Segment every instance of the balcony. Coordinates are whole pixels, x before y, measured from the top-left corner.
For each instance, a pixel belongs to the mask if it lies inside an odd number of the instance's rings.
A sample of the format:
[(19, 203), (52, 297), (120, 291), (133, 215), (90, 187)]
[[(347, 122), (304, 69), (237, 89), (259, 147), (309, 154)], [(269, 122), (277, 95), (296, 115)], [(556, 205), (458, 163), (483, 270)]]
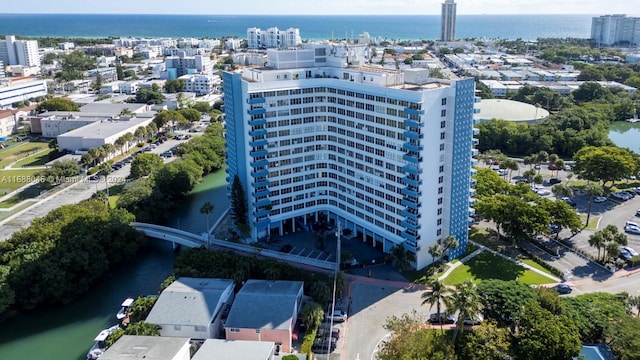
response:
[(473, 110), (473, 114), (478, 114), (482, 111), (478, 108), (474, 108)]
[(405, 239), (411, 244), (416, 244), (418, 239), (419, 238), (415, 235), (410, 234), (405, 231), (403, 231), (401, 235), (404, 239)]
[(408, 130), (404, 132), (404, 136), (408, 139), (418, 140), (424, 138), (424, 136), (422, 133), (418, 133), (413, 131)]
[(265, 188), (269, 185), (269, 181), (265, 179), (266, 180), (262, 180), (254, 182), (251, 184), (254, 189), (265, 187)]
[(266, 136), (267, 133), (267, 129), (261, 128), (262, 129), (257, 129), (249, 132), (249, 134), (251, 137), (262, 136)]
[(478, 146), (479, 144), (479, 139), (475, 138), (473, 138), (472, 141), (473, 146)]
[(421, 216), (406, 209), (403, 210), (402, 211), (402, 215), (408, 219), (410, 219), (414, 221), (416, 223)]
[(416, 128), (420, 128), (425, 126), (425, 123), (409, 119), (405, 119), (404, 122), (404, 126), (407, 127)]
[(469, 170), (471, 171), (470, 172), (471, 176), (475, 176), (477, 174), (477, 170), (473, 168)]
[(265, 157), (268, 155), (268, 151), (265, 149), (262, 149), (258, 150), (250, 152), (250, 156), (254, 158), (261, 157)]
[(268, 160), (264, 159), (260, 160), (258, 160), (250, 163), (251, 167), (256, 168), (264, 167), (268, 166), (269, 163)]
[(251, 174), (254, 179), (260, 178), (264, 178), (269, 175), (269, 171), (265, 169), (261, 170), (258, 170), (254, 172), (251, 173)]
[(258, 201), (255, 205), (255, 207), (263, 207), (271, 205), (271, 201), (267, 198), (266, 199), (262, 199)]
[(475, 187), (477, 184), (477, 180), (473, 179), (471, 179), (470, 182), (470, 187)]
[(416, 210), (421, 206), (420, 203), (417, 202), (417, 200), (413, 200), (403, 199), (402, 201), (402, 205), (407, 207), (408, 208)]
[(419, 145), (420, 144), (404, 143), (403, 145), (403, 149), (414, 152), (419, 152), (423, 150), (423, 146)]
[(421, 185), (422, 185), (422, 180), (412, 178), (407, 176), (408, 177), (403, 178), (403, 182), (407, 185), (411, 186), (418, 187)]
[(477, 157), (479, 155), (479, 151), (476, 149), (472, 149), (472, 157)]
[(253, 147), (257, 147), (266, 146), (268, 145), (268, 141), (265, 139), (258, 139), (249, 143), (250, 146)]
[(267, 100), (263, 97), (254, 97), (256, 98), (251, 98), (247, 99), (247, 103), (252, 105), (255, 104), (265, 103), (266, 101)]
[(259, 198), (267, 196), (269, 196), (270, 192), (269, 190), (265, 188), (266, 189), (259, 189), (255, 192), (252, 194), (254, 198)]
[(264, 126), (267, 124), (267, 120), (264, 118), (260, 118), (258, 119), (254, 119), (249, 121), (249, 125), (252, 126)]
[(476, 212), (476, 210), (472, 208), (470, 208), (468, 209), (469, 213), (470, 218), (471, 217), (475, 216)]
[(253, 115), (266, 114), (266, 109), (262, 108), (257, 108), (253, 109), (248, 109), (247, 111), (248, 115)]
[(424, 114), (424, 110), (415, 109), (406, 107), (404, 109), (404, 113), (410, 115), (422, 115)]
[(420, 230), (421, 226), (410, 221), (404, 220), (402, 222), (402, 226), (406, 228), (408, 230), (412, 230), (410, 231), (416, 232)]
[(405, 165), (403, 168), (404, 172), (409, 174), (416, 175), (422, 174), (422, 168), (410, 165)]
[(403, 156), (403, 160), (409, 162), (416, 164), (421, 161), (423, 159), (416, 154), (404, 154)]
[(474, 103), (480, 103), (481, 101), (481, 97), (477, 96), (475, 96), (474, 99)]
[(271, 224), (271, 222), (268, 217), (263, 217), (265, 218), (257, 219), (255, 224), (257, 228), (258, 227), (263, 227), (267, 226)]
[(476, 189), (472, 188), (470, 190), (470, 195), (471, 197), (475, 197), (476, 195)]
[(470, 198), (469, 201), (469, 206), (473, 207), (473, 205), (474, 207), (477, 201), (475, 198)]
[(477, 128), (473, 128), (473, 136), (478, 136), (480, 132), (481, 131)]
[(475, 158), (471, 158), (471, 164), (472, 166), (476, 166), (478, 164), (478, 160)]
[(269, 216), (270, 212), (270, 210), (261, 209), (254, 212), (254, 216), (257, 218), (260, 218)]
[(418, 198), (422, 195), (421, 194), (417, 189), (403, 188), (402, 191), (403, 195), (408, 196), (414, 198)]

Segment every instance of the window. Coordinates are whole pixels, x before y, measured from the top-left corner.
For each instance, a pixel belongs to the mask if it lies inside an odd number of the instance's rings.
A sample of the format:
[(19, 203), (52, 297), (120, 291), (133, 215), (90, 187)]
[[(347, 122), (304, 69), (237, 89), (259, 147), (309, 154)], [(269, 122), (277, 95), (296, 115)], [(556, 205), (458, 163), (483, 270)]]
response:
[(444, 151), (445, 149), (445, 144), (443, 143), (441, 144), (440, 145), (440, 151)]
[[(441, 140), (444, 140), (445, 138), (445, 132), (441, 132), (440, 137)], [(282, 136), (281, 134), (280, 136)]]
[(446, 117), (446, 109), (442, 109), (444, 110), (441, 110), (441, 117)]
[(200, 332), (204, 332), (208, 329), (207, 328), (206, 326), (202, 326), (196, 325), (195, 327), (195, 331)]
[[(439, 173), (443, 173), (444, 171), (444, 165), (440, 165), (442, 166), (439, 166)], [(443, 145), (445, 144), (441, 144), (441, 146)], [(442, 148), (441, 150), (443, 150)]]
[(441, 121), (440, 127), (443, 129), (446, 127), (446, 121)]
[(438, 198), (438, 205), (441, 205), (443, 202), (443, 198)]
[(238, 328), (230, 328), (230, 332), (234, 332), (239, 333), (240, 331), (240, 329)]
[(447, 104), (447, 100), (448, 99), (444, 98), (442, 99), (441, 100), (441, 105), (444, 106)]

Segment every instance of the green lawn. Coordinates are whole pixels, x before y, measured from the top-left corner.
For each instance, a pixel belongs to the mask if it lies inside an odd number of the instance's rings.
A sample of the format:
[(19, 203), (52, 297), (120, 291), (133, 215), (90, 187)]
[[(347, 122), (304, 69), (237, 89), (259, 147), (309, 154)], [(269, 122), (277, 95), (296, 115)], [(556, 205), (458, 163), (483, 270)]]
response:
[(59, 153), (54, 149), (48, 149), (46, 150), (23, 159), (19, 161), (13, 166), (14, 168), (29, 167), (38, 166), (42, 166), (58, 157), (64, 155), (63, 153)]
[(4, 168), (9, 164), (17, 160), (23, 159), (28, 157), (34, 153), (44, 149), (48, 149), (48, 143), (44, 142), (25, 142), (17, 145), (12, 146), (7, 149), (0, 150), (0, 169)]
[[(598, 221), (600, 220), (601, 216), (596, 216), (592, 215), (589, 220), (589, 222), (586, 227), (586, 229), (592, 230), (596, 230), (597, 229)], [(586, 222), (587, 216), (586, 214), (580, 214), (580, 219), (583, 224)]]
[(36, 198), (44, 190), (38, 186), (32, 186), (19, 193), (0, 203), (0, 208), (9, 208), (25, 200), (30, 199)]
[(520, 259), (523, 263), (552, 276), (556, 276), (550, 272), (539, 264), (534, 261), (531, 259), (526, 258), (524, 259)]
[(517, 264), (485, 251), (476, 256), (464, 264), (456, 268), (443, 282), (447, 285), (455, 285), (470, 279), (476, 283), (486, 279), (516, 280), (529, 285), (549, 283), (553, 280), (529, 270)]
[(0, 170), (0, 196), (4, 195), (30, 183), (30, 180), (34, 179), (36, 174), (43, 170), (39, 169), (20, 169), (16, 170)]
[[(10, 211), (1, 211), (0, 214), (0, 221), (5, 219), (22, 210), (32, 205), (32, 202), (25, 202)], [(9, 222), (5, 225), (21, 226), (21, 223), (15, 223)]]

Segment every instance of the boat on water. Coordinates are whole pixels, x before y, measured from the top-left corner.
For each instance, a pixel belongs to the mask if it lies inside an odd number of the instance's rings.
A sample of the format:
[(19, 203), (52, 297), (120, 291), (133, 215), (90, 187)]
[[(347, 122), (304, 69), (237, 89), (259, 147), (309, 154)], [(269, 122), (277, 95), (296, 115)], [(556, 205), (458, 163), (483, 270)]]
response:
[(120, 325), (115, 325), (107, 329), (102, 330), (96, 337), (94, 340), (95, 341), (93, 345), (90, 349), (87, 354), (87, 360), (95, 360), (99, 358), (103, 354), (106, 349), (106, 344), (105, 342), (110, 335), (116, 330), (120, 328)]
[(128, 309), (133, 303), (136, 300), (132, 298), (126, 298), (121, 305), (121, 309), (117, 312), (116, 317), (118, 320), (122, 320), (126, 317), (126, 313)]

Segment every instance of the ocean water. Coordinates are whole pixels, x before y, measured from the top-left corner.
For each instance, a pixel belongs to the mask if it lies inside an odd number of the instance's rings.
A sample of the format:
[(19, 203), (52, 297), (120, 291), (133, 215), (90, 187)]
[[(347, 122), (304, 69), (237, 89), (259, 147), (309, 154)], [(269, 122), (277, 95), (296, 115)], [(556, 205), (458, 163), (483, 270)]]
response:
[[(324, 16), (302, 15), (298, 16), (254, 15), (108, 15), (50, 14), (0, 14), (0, 33), (34, 37), (85, 37), (89, 38), (106, 37), (178, 37), (214, 38), (233, 36), (245, 39), (247, 27), (269, 28), (274, 26), (282, 29), (299, 28), (302, 39), (312, 40), (358, 38), (358, 34), (367, 31), (371, 36), (399, 40), (433, 40), (440, 37), (440, 15), (392, 16)], [(457, 15), (456, 37), (460, 39), (467, 38), (493, 38), (534, 40), (540, 38), (590, 38), (591, 15)]]

